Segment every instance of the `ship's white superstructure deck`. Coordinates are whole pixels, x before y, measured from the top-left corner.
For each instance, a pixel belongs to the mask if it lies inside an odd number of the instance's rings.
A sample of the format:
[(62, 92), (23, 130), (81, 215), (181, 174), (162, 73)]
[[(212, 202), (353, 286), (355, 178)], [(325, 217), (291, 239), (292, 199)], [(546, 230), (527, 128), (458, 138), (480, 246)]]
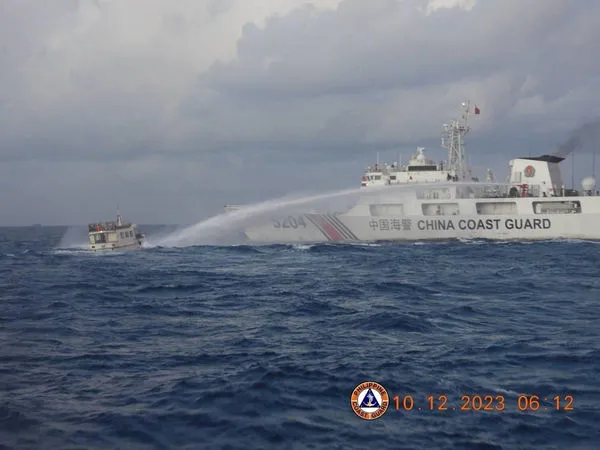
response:
[[(595, 189), (595, 178), (587, 177), (582, 181), (582, 192), (564, 187), (559, 166), (565, 155), (556, 154), (516, 158), (509, 161), (509, 174), (504, 183), (496, 183), (492, 172), (488, 170), (486, 183), (471, 177), (466, 161), (464, 138), (469, 131), (467, 121), (470, 111), (470, 103), (463, 103), (464, 111), (461, 119), (444, 126), (442, 145), (448, 149), (448, 160), (437, 163), (425, 157), (424, 148), (417, 148), (417, 152), (406, 165), (380, 163), (367, 167), (360, 182), (364, 193), (355, 205), (342, 212), (318, 214), (303, 211), (290, 215), (274, 216), (269, 224), (251, 227), (244, 232), (251, 241), (262, 242), (372, 241), (465, 238), (510, 239), (544, 239), (563, 238), (600, 239), (600, 194)], [(475, 106), (475, 115), (480, 112)]]
[(146, 236), (136, 231), (136, 225), (131, 223), (123, 223), (119, 214), (116, 221), (112, 221), (101, 223), (92, 223), (88, 225), (89, 249), (93, 251), (117, 250), (136, 249), (141, 248), (143, 240)]

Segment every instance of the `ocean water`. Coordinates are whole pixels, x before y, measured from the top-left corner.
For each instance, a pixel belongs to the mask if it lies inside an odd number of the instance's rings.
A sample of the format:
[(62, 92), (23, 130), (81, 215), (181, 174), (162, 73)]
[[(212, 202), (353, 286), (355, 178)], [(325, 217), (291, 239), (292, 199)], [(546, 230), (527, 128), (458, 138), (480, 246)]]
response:
[[(0, 228), (0, 448), (5, 449), (244, 449), (290, 448), (347, 449), (600, 449), (600, 244), (581, 241), (526, 242), (490, 242), (480, 241), (362, 245), (196, 246), (94, 254), (73, 246), (63, 249), (67, 228)], [(357, 416), (350, 405), (354, 388), (366, 380), (380, 383), (389, 393), (390, 405), (379, 419), (368, 421)], [(492, 398), (490, 412), (469, 398)], [(472, 410), (461, 410), (465, 395)], [(447, 410), (437, 410), (445, 395)], [(434, 410), (430, 410), (428, 396), (433, 396)], [(538, 394), (539, 405), (529, 399)]]

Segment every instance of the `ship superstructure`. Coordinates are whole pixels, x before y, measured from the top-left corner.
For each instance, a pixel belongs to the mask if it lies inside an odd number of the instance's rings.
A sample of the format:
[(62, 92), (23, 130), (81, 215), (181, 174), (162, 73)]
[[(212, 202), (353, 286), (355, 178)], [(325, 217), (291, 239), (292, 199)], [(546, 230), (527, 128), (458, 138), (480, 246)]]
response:
[(470, 174), (466, 161), (465, 136), (471, 131), (468, 122), (469, 116), (480, 112), (476, 105), (472, 112), (470, 102), (462, 102), (463, 112), (460, 119), (453, 120), (448, 124), (443, 124), (442, 147), (446, 148), (448, 152), (447, 160), (437, 162), (426, 157), (424, 147), (417, 147), (416, 152), (411, 158), (408, 163), (404, 165), (397, 161), (390, 164), (377, 162), (373, 165), (367, 167), (361, 180), (361, 187), (414, 183), (436, 183), (452, 181), (471, 181)]
[(94, 251), (136, 249), (141, 248), (145, 237), (143, 233), (138, 233), (135, 224), (123, 222), (119, 213), (116, 221), (110, 221), (102, 223), (88, 223), (89, 250)]
[(383, 241), (461, 238), (510, 239), (541, 239), (564, 238), (600, 239), (600, 197), (595, 189), (596, 180), (592, 177), (582, 179), (582, 192), (564, 187), (559, 165), (565, 158), (556, 154), (547, 154), (535, 157), (519, 157), (509, 161), (509, 174), (504, 183), (497, 183), (490, 169), (484, 182), (472, 177), (466, 162), (465, 137), (469, 131), (468, 119), (471, 114), (480, 114), (476, 105), (472, 110), (469, 102), (463, 102), (461, 118), (443, 126), (442, 145), (448, 152), (448, 160), (436, 162), (426, 157), (424, 148), (419, 147), (407, 164), (378, 162), (365, 170), (361, 182), (364, 193), (353, 206), (344, 211), (329, 213), (302, 212), (284, 217), (273, 217), (271, 223), (248, 228), (245, 232), (250, 241), (259, 242)]

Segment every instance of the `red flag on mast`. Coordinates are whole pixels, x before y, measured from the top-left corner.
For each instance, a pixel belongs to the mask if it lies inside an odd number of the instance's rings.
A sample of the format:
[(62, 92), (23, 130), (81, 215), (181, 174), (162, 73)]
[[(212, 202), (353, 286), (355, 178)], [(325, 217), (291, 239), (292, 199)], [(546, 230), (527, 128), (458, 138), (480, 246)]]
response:
[(480, 110), (475, 104), (474, 110), (474, 114), (478, 115), (479, 113), (480, 115)]

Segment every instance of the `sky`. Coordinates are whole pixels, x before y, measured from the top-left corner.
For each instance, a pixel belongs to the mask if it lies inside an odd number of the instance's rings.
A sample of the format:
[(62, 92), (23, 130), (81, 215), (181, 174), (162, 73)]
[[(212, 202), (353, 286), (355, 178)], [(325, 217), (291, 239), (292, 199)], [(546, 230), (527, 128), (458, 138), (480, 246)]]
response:
[[(408, 159), (418, 145), (426, 147), (428, 155), (438, 161), (447, 155), (440, 145), (441, 126), (459, 114), (460, 102), (469, 100), (482, 111), (472, 122), (466, 146), (474, 173), (484, 177), (487, 167), (494, 170), (498, 179), (504, 179), (510, 158), (553, 152), (577, 130), (600, 117), (600, 2), (589, 0), (237, 0), (0, 0), (0, 225), (79, 224), (114, 218), (118, 207), (125, 218), (141, 224), (191, 224), (221, 212), (223, 205), (257, 202), (292, 193), (310, 193), (358, 187), (363, 168), (374, 161), (378, 151), (381, 160)], [(577, 178), (593, 173), (594, 149), (600, 147), (595, 125), (578, 150), (562, 163), (563, 179), (570, 181), (572, 163)]]

